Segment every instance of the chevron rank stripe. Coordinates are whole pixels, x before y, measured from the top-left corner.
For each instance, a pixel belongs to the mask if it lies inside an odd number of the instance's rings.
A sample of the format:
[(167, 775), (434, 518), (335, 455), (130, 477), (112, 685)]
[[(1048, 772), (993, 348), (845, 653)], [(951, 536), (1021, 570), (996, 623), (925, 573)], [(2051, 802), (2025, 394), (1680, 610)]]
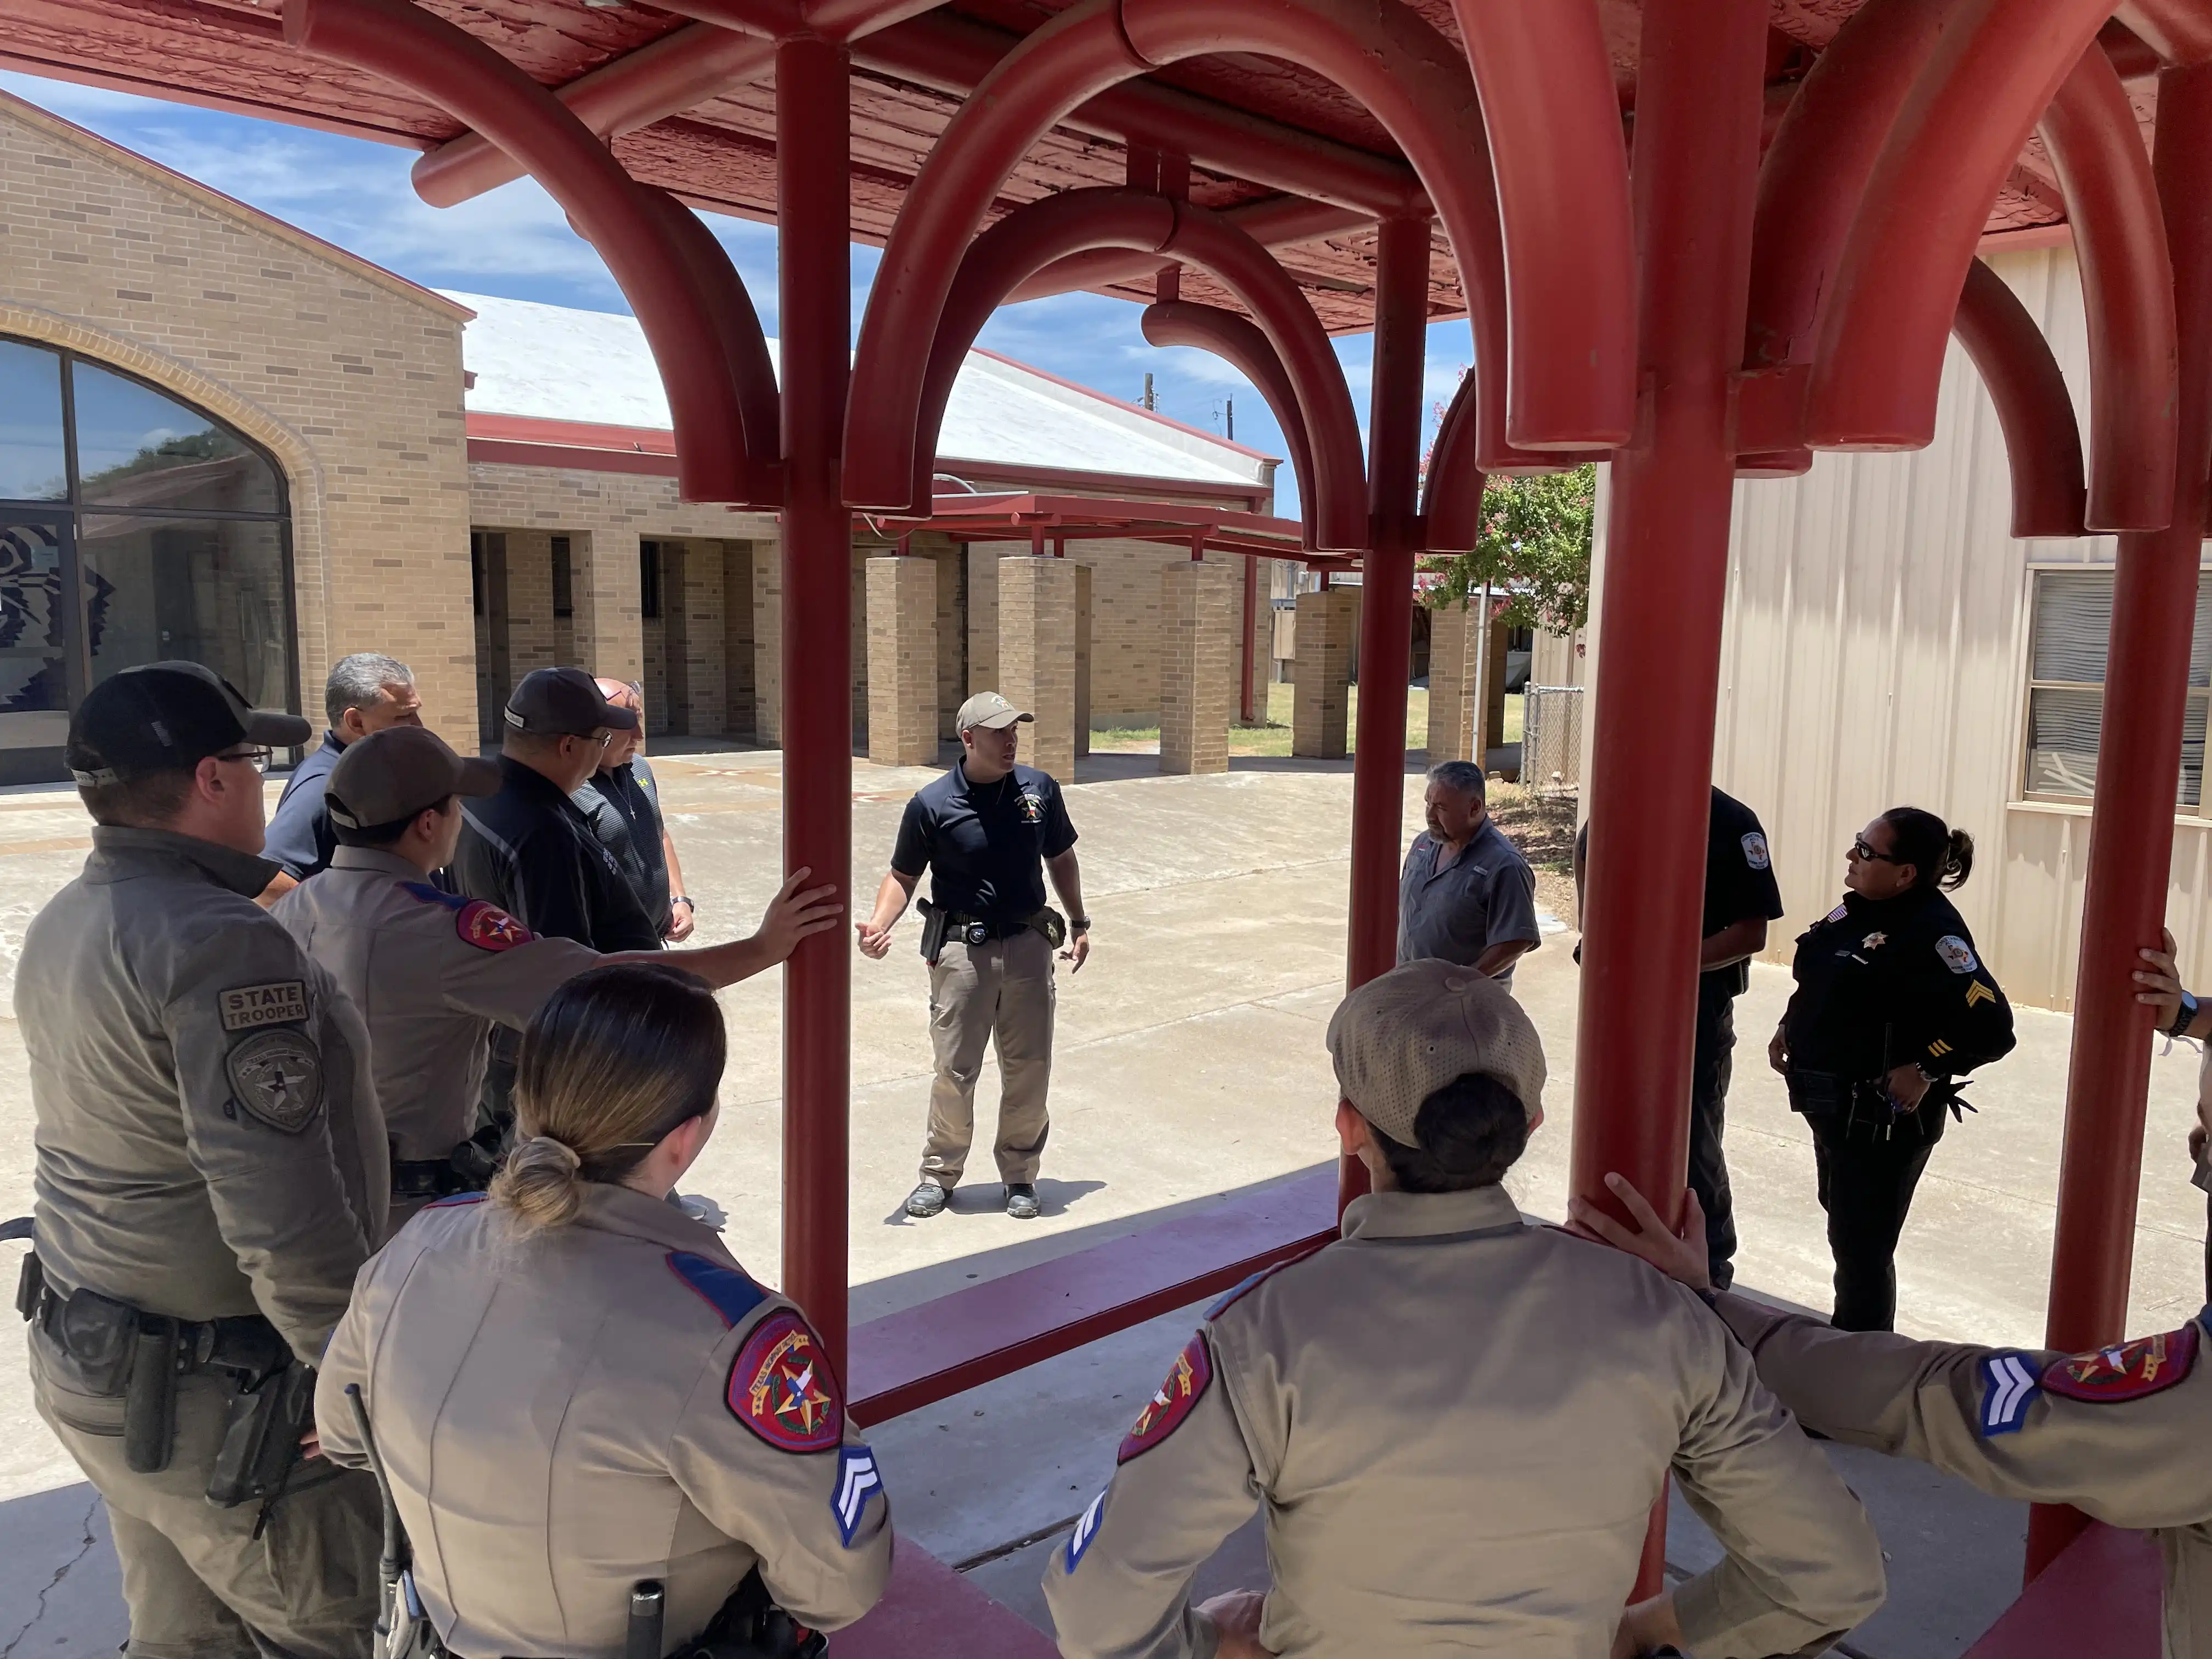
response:
[(2041, 1391), (2037, 1372), (2027, 1365), (2021, 1353), (2007, 1352), (1989, 1356), (1982, 1362), (1984, 1389), (1979, 1427), (1983, 1438), (2018, 1431), (2022, 1426), (2027, 1408)]
[(1067, 1574), (1073, 1573), (1099, 1528), (1107, 1493), (1103, 1489), (1079, 1517), (1069, 1537), (1065, 1553), (1065, 1565)]
[(884, 1490), (872, 1451), (863, 1444), (847, 1444), (842, 1447), (832, 1505), (844, 1547), (852, 1547), (871, 1496)]

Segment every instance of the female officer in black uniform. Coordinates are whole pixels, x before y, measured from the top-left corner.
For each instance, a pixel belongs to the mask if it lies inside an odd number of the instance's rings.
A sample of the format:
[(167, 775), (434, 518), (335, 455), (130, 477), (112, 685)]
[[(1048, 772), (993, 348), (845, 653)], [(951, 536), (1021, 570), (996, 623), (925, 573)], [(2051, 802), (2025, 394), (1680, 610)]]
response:
[(1848, 851), (1844, 899), (1799, 939), (1793, 968), (1797, 985), (1769, 1048), (1771, 1061), (1786, 1078), (1792, 1109), (1805, 1115), (1814, 1134), (1820, 1198), (1835, 1262), (1834, 1327), (1848, 1330), (1893, 1329), (1895, 1309), (1894, 1251), (1916, 1184), (1957, 1097), (1952, 1079), (2008, 1052), (2015, 1044), (2009, 1003), (1977, 956), (1966, 926), (1942, 890), (1962, 885), (1972, 867), (1972, 840), (1926, 811), (1899, 806), (1869, 822)]

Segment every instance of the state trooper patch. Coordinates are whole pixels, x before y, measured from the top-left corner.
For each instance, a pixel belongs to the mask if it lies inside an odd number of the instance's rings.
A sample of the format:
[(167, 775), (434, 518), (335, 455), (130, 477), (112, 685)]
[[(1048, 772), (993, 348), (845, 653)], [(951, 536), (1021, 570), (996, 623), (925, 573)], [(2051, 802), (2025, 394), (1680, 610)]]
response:
[(832, 1508), (837, 1522), (843, 1547), (851, 1548), (871, 1496), (884, 1490), (872, 1450), (865, 1445), (853, 1444), (841, 1448), (838, 1471), (832, 1498)]
[(318, 1049), (301, 1030), (289, 1028), (258, 1031), (232, 1045), (225, 1057), (226, 1070), (236, 1103), (258, 1121), (282, 1132), (296, 1135), (316, 1116), (323, 1103), (323, 1067)]
[(218, 1006), (222, 1029), (228, 1033), (281, 1024), (304, 1023), (309, 1017), (305, 981), (295, 980), (225, 989), (218, 994)]
[(770, 1315), (753, 1331), (732, 1366), (726, 1397), (731, 1412), (763, 1441), (778, 1449), (795, 1454), (817, 1453), (839, 1445), (842, 1437), (843, 1407), (820, 1341), (797, 1311), (786, 1308)]
[(456, 914), (456, 928), (459, 937), (471, 945), (489, 951), (501, 951), (532, 941), (535, 936), (513, 916), (488, 901), (473, 901)]
[(1102, 1490), (1082, 1514), (1070, 1534), (1065, 1553), (1065, 1570), (1071, 1575), (1076, 1569), (1098, 1531), (1107, 1493)]
[(1212, 1381), (1211, 1354), (1202, 1334), (1195, 1334), (1176, 1358), (1165, 1381), (1147, 1403), (1117, 1450), (1117, 1465), (1125, 1464), (1164, 1441), (1192, 1412)]
[(2177, 1386), (2191, 1373), (2199, 1347), (2198, 1325), (2194, 1322), (2178, 1330), (2058, 1359), (2045, 1368), (2039, 1382), (2045, 1392), (2087, 1403), (2117, 1404), (2148, 1397)]
[(1771, 857), (1766, 839), (1762, 833), (1754, 831), (1744, 834), (1741, 839), (1741, 845), (1747, 865), (1754, 871), (1765, 871), (1770, 867)]
[(2041, 1391), (2036, 1375), (2018, 1352), (1994, 1353), (1980, 1362), (1984, 1389), (1978, 1423), (1980, 1435), (1985, 1438), (2020, 1431), (2028, 1407)]
[(1973, 951), (1963, 939), (1954, 935), (1946, 935), (1938, 940), (1935, 947), (1937, 954), (1949, 969), (1955, 974), (1966, 975), (1975, 972), (1979, 964)]

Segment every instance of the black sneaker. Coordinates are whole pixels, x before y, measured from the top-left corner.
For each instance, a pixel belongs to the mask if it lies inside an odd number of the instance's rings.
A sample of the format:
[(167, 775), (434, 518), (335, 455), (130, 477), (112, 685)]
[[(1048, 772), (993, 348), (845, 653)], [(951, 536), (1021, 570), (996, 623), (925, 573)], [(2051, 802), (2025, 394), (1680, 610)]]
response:
[(1026, 1220), (1037, 1218), (1042, 1211), (1033, 1183), (1009, 1183), (1006, 1188), (1006, 1212), (1012, 1218)]
[(927, 1218), (939, 1215), (946, 1207), (948, 1194), (945, 1188), (933, 1181), (924, 1181), (918, 1184), (905, 1201), (905, 1212), (910, 1218)]

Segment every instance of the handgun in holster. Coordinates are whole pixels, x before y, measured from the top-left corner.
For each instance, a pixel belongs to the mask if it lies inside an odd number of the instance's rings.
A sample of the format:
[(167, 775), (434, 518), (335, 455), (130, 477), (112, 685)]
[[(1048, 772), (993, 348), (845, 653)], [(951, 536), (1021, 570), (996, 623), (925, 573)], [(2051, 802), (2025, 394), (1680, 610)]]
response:
[(224, 1435), (206, 1491), (209, 1503), (226, 1509), (255, 1499), (271, 1504), (281, 1495), (302, 1450), (301, 1439), (313, 1422), (314, 1370), (294, 1361), (251, 1382), (243, 1367), (232, 1368), (240, 1374), (240, 1387), (231, 1399)]
[(951, 921), (951, 913), (928, 898), (918, 900), (918, 906), (924, 918), (920, 943), (920, 951), (926, 962), (933, 968), (939, 959)]
[[(773, 1601), (757, 1565), (732, 1592), (698, 1637), (678, 1645), (669, 1659), (817, 1659), (828, 1650), (827, 1638), (823, 1633), (805, 1629)], [(629, 1659), (638, 1659), (635, 1595), (632, 1651)]]

